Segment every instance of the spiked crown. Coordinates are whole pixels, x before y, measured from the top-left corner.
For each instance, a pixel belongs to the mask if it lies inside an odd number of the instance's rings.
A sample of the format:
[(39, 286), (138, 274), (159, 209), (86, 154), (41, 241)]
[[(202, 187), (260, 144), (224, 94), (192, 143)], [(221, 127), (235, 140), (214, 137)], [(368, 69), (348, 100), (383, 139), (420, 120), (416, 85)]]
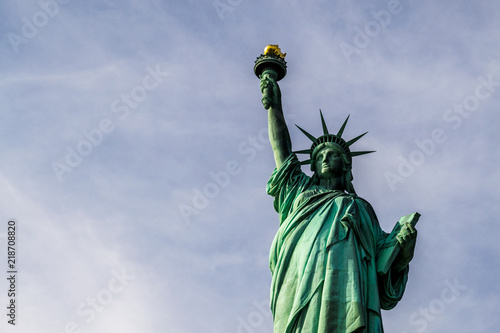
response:
[(317, 138), (310, 134), (306, 131), (297, 125), (296, 125), (312, 142), (311, 148), (305, 150), (295, 151), (295, 153), (302, 154), (309, 154), (310, 158), (299, 163), (302, 165), (310, 164), (313, 163), (316, 154), (319, 147), (323, 148), (323, 143), (332, 143), (336, 145), (343, 153), (347, 159), (349, 166), (353, 165), (352, 164), (352, 157), (367, 154), (375, 151), (361, 151), (351, 152), (349, 148), (352, 144), (356, 142), (368, 132), (366, 132), (346, 142), (342, 137), (342, 135), (349, 118), (349, 115), (346, 119), (340, 129), (336, 135), (330, 134), (327, 128), (324, 118), (320, 108), (320, 113), (323, 130), (323, 135)]

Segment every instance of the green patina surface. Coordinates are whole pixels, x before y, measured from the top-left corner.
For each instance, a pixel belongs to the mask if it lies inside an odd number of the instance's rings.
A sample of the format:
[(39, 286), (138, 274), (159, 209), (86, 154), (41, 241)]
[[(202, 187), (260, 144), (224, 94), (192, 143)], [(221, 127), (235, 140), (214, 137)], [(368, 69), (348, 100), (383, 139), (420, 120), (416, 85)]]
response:
[(377, 254), (388, 235), (381, 229), (371, 205), (361, 198), (336, 190), (329, 190), (317, 185), (301, 171), (297, 157), (293, 153), (280, 167), (275, 170), (267, 186), (268, 193), (275, 197), (274, 205), (280, 216), (280, 226), (273, 242), (270, 253), (270, 266), (272, 274), (271, 301), (275, 332), (383, 332), (380, 310), (393, 308), (402, 297), (407, 280), (408, 266), (401, 269), (393, 268), (385, 275), (377, 275), (376, 264)]
[[(351, 152), (349, 147), (365, 134), (346, 142), (341, 136), (348, 120), (335, 135), (329, 133), (322, 114), (323, 135), (317, 138), (301, 129), (312, 141), (312, 148), (296, 152), (309, 154), (310, 159), (300, 162), (293, 151), (290, 137), (281, 106), (281, 92), (276, 81), (281, 79), (276, 71), (287, 74), (281, 62), (275, 71), (276, 58), (268, 65), (262, 55), (256, 63), (255, 71), (261, 81), (262, 103), (268, 114), (269, 137), (273, 149), (276, 167), (267, 185), (267, 193), (274, 197), (274, 206), (279, 215), (279, 228), (270, 250), (270, 268), (272, 273), (271, 302), (275, 333), (308, 332), (314, 333), (337, 332), (383, 332), (381, 309), (392, 309), (401, 299), (405, 290), (410, 262), (413, 256), (417, 233), (414, 226), (420, 214), (416, 213), (403, 218), (390, 235), (383, 231), (370, 204), (356, 194), (352, 182), (352, 157), (370, 152)], [(303, 173), (300, 166), (304, 164), (310, 164), (314, 175), (310, 177)]]

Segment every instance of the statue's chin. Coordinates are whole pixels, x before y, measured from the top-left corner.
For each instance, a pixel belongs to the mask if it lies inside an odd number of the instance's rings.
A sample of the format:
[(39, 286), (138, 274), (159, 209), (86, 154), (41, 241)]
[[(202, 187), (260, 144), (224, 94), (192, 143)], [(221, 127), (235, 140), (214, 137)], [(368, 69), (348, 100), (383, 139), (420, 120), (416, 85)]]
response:
[(324, 173), (318, 175), (321, 180), (329, 180), (333, 178), (333, 177), (328, 174), (322, 174)]

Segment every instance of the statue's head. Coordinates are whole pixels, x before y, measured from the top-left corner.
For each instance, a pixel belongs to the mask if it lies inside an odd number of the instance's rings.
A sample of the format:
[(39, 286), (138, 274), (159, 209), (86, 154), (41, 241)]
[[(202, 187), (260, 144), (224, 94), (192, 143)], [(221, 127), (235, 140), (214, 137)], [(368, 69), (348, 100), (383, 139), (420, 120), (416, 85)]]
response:
[(340, 178), (342, 181), (341, 189), (351, 193), (355, 193), (352, 183), (353, 178), (352, 173), (352, 157), (370, 153), (374, 151), (369, 151), (351, 152), (349, 146), (358, 140), (368, 132), (366, 132), (347, 142), (341, 137), (349, 117), (345, 121), (336, 135), (328, 133), (328, 130), (320, 109), (321, 119), (324, 133), (321, 137), (316, 138), (298, 126), (297, 127), (313, 142), (311, 148), (307, 150), (298, 151), (295, 153), (305, 153), (310, 154), (310, 159), (300, 163), (303, 164), (311, 164), (311, 169), (315, 174), (313, 178), (318, 179)]

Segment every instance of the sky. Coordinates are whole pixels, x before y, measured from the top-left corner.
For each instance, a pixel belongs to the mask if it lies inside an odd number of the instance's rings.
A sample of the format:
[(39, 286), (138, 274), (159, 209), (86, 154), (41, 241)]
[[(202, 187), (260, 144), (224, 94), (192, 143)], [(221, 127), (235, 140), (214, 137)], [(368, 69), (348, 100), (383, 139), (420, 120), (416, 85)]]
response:
[[(311, 143), (293, 124), (297, 124), (315, 136), (321, 134), (320, 108), (332, 132), (350, 115), (344, 136), (349, 139), (369, 130), (351, 149), (377, 151), (354, 159), (353, 171), (355, 191), (373, 205), (383, 230), (390, 231), (400, 217), (418, 211), (422, 216), (417, 226), (418, 238), (405, 295), (396, 308), (382, 313), (386, 333), (439, 332), (494, 332), (500, 329), (497, 305), (500, 291), (499, 163), (500, 81), (500, 1), (468, 1), (392, 0), (356, 1), (340, 0), (282, 1), (218, 0), (192, 1), (88, 0), (1, 1), (0, 154), (0, 332), (44, 333), (99, 332), (248, 333), (273, 332), (269, 306), (269, 249), (278, 227), (278, 216), (265, 187), (275, 165), (267, 134), (267, 115), (262, 106), (258, 79), (253, 72), (254, 61), (268, 44), (278, 44), (286, 55), (288, 73), (279, 83), (294, 150), (308, 149)], [(15, 278), (10, 279), (7, 248), (10, 236), (14, 237)], [(10, 301), (14, 300), (15, 325), (10, 324)]]

